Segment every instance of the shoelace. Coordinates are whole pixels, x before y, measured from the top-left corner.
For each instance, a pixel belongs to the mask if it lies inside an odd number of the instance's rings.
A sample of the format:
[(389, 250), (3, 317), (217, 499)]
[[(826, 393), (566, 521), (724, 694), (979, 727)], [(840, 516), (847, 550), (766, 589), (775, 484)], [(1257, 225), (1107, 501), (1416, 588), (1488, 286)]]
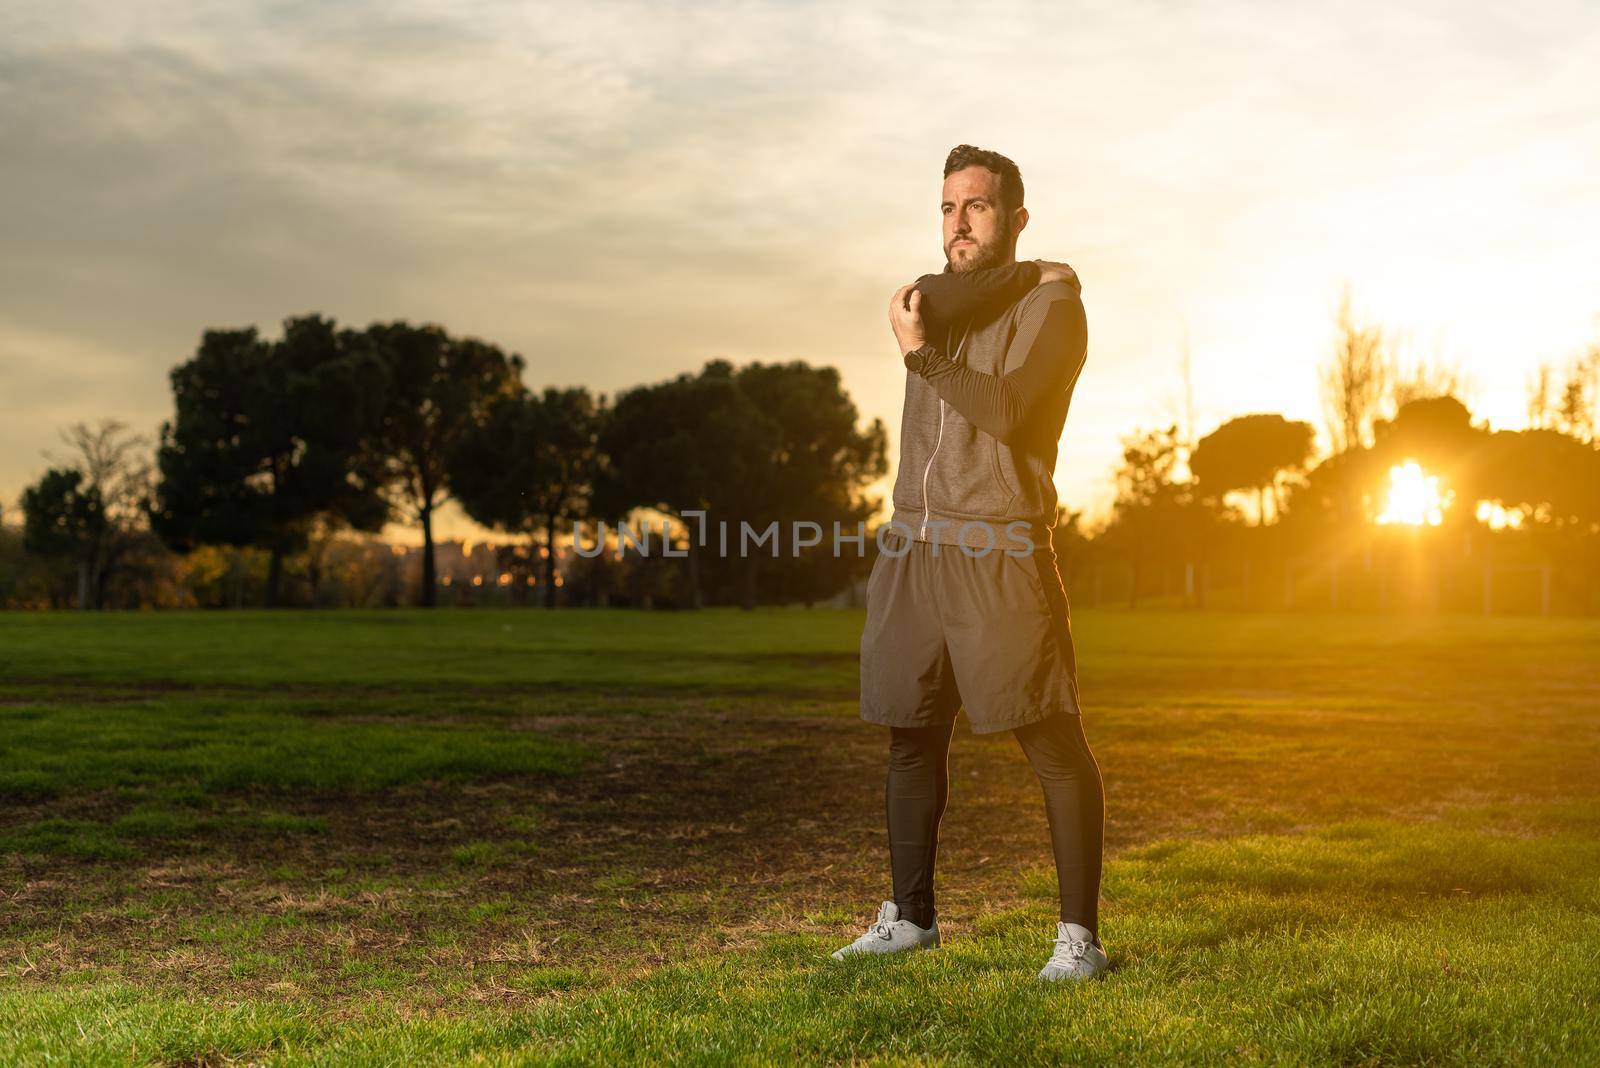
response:
[(1086, 954), (1089, 944), (1087, 940), (1064, 938), (1057, 937), (1054, 941), (1057, 947), (1052, 956), (1052, 962), (1071, 963), (1082, 959)]
[(863, 937), (874, 935), (885, 941), (892, 939), (892, 933), (889, 928), (888, 922), (885, 918), (886, 910), (880, 908), (876, 919)]

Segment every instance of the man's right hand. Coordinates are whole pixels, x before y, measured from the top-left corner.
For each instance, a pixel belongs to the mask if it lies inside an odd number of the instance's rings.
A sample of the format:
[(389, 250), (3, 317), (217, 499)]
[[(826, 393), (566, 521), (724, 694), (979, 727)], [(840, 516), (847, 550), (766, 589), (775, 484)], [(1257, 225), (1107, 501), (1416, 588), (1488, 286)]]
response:
[(1064, 281), (1068, 283), (1075, 289), (1081, 292), (1082, 286), (1080, 280), (1071, 266), (1065, 263), (1039, 259), (1034, 261), (1040, 267), (1040, 284), (1053, 281)]
[(898, 288), (890, 300), (890, 322), (901, 354), (923, 346), (925, 342), (925, 331), (921, 308), (922, 293), (916, 287), (914, 282)]

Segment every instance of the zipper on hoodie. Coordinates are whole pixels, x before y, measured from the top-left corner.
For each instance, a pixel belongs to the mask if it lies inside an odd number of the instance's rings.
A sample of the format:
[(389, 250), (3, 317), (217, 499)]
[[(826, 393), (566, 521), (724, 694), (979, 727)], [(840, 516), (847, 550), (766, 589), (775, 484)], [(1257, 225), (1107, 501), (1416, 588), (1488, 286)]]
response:
[[(931, 503), (928, 496), (928, 479), (932, 463), (941, 442), (946, 403), (941, 396), (940, 401), (940, 422), (934, 450), (930, 454), (922, 479), (922, 490), (924, 497), (924, 514), (918, 540), (927, 540), (927, 526), (931, 512)], [(970, 318), (952, 360), (952, 362), (958, 362), (970, 329)], [(946, 348), (948, 351), (950, 338), (953, 327), (947, 329), (947, 339)]]

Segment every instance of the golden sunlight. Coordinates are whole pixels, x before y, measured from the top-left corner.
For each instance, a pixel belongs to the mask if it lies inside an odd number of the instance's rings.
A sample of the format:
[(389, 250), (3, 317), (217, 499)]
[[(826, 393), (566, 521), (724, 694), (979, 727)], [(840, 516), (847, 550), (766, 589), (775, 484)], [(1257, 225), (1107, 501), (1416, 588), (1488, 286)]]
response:
[(1441, 496), (1437, 476), (1426, 474), (1415, 460), (1409, 460), (1390, 468), (1390, 483), (1384, 509), (1376, 518), (1377, 524), (1441, 525), (1443, 508), (1449, 499)]
[(1497, 502), (1485, 500), (1478, 503), (1476, 517), (1494, 530), (1500, 530), (1505, 528), (1520, 529), (1525, 513), (1521, 508), (1507, 509)]

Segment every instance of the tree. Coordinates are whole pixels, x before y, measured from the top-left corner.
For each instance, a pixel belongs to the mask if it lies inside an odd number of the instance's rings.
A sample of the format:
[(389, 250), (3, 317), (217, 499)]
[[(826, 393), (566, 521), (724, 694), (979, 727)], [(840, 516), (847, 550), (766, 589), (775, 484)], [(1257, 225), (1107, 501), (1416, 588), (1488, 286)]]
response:
[(1555, 380), (1556, 370), (1548, 363), (1541, 363), (1529, 379), (1527, 386), (1527, 414), (1529, 429), (1552, 429), (1562, 431), (1582, 441), (1594, 441), (1600, 418), (1600, 342), (1592, 344), (1568, 365), (1566, 380), (1558, 385)]
[(513, 395), (521, 389), (522, 359), (480, 340), (452, 338), (437, 325), (411, 326), (403, 321), (369, 326), (365, 336), (387, 371), (388, 393), (381, 419), (380, 448), (386, 464), (384, 481), (391, 503), (423, 526), (421, 605), (432, 608), (437, 602), (437, 589), (432, 521), (435, 511), (449, 499), (448, 455), (461, 438), (485, 418), (488, 409), (498, 397)]
[(1600, 575), (1600, 550), (1600, 447), (1554, 429), (1543, 428), (1520, 431), (1500, 431), (1486, 435), (1477, 472), (1477, 492), (1483, 499), (1492, 500), (1508, 510), (1520, 510), (1525, 518), (1520, 530), (1545, 560), (1584, 576), (1583, 605), (1592, 605), (1595, 582)]
[(1571, 435), (1552, 429), (1533, 429), (1522, 431), (1497, 431), (1484, 437), (1476, 486), (1483, 499), (1494, 501), (1507, 509), (1523, 508), (1533, 525), (1569, 529), (1589, 535), (1600, 528), (1600, 450)]
[(1199, 441), (1189, 464), (1203, 493), (1220, 497), (1231, 490), (1255, 490), (1258, 502), (1258, 526), (1265, 525), (1267, 489), (1272, 489), (1276, 503), (1279, 494), (1281, 476), (1303, 469), (1313, 453), (1313, 430), (1309, 423), (1287, 420), (1278, 414), (1252, 414), (1233, 418)]
[(22, 500), (24, 515), (24, 549), (46, 559), (69, 559), (75, 563), (77, 572), (76, 604), (79, 609), (88, 607), (90, 600), (91, 575), (106, 526), (104, 503), (98, 490), (91, 486), (81, 470), (52, 468), (33, 486), (25, 490)]
[(1574, 359), (1569, 367), (1567, 380), (1563, 386), (1557, 411), (1561, 429), (1578, 440), (1593, 443), (1600, 425), (1600, 341), (1590, 345), (1584, 353)]
[(87, 606), (103, 608), (110, 581), (141, 548), (147, 549), (148, 535), (144, 528), (146, 506), (151, 492), (152, 465), (143, 451), (151, 444), (147, 437), (127, 433), (127, 424), (110, 418), (101, 420), (95, 429), (80, 421), (60, 433), (76, 455), (66, 463), (84, 474), (86, 486), (97, 494), (103, 506), (105, 520), (102, 531), (89, 550), (87, 565)]
[(1327, 457), (1305, 474), (1304, 479), (1291, 486), (1287, 496), (1284, 518), (1296, 528), (1296, 535), (1312, 532), (1334, 535), (1360, 529), (1370, 522), (1375, 510), (1375, 501), (1383, 492), (1379, 460), (1370, 448), (1351, 448)]
[(598, 437), (605, 410), (585, 389), (546, 389), (541, 397), (524, 392), (501, 395), (491, 404), (483, 422), (465, 431), (450, 449), (446, 466), (449, 484), (468, 515), (480, 524), (514, 533), (544, 532), (543, 582), (545, 607), (555, 606), (556, 539), (560, 525), (586, 517), (587, 503), (601, 463)]
[[(886, 434), (880, 420), (858, 430), (856, 409), (832, 368), (815, 368), (800, 362), (750, 365), (736, 371), (728, 361), (713, 360), (699, 372), (619, 394), (601, 442), (612, 469), (601, 494), (605, 509), (651, 508), (676, 517), (692, 529), (688, 559), (691, 604), (702, 603), (704, 571), (699, 522), (683, 513), (704, 511), (708, 540), (720, 541), (717, 524), (728, 523), (728, 544), (743, 551), (742, 526), (759, 534), (777, 522), (780, 543), (794, 520), (816, 522), (823, 530), (823, 545), (831, 545), (833, 520), (851, 529), (875, 510), (877, 502), (863, 499), (864, 486), (886, 473)], [(836, 572), (831, 563), (799, 565), (789, 585), (804, 598), (849, 568), (842, 563)], [(754, 607), (762, 563), (755, 548), (736, 564), (740, 604)]]
[(720, 515), (732, 518), (737, 529), (739, 504), (757, 491), (751, 485), (763, 476), (757, 459), (764, 456), (772, 428), (737, 386), (731, 364), (721, 360), (708, 362), (700, 373), (683, 373), (668, 381), (631, 389), (618, 395), (600, 442), (612, 470), (601, 497), (604, 514), (646, 508), (665, 513), (692, 529), (688, 553), (690, 606), (699, 608), (704, 598), (701, 579), (702, 547), (697, 544), (698, 523), (683, 513), (698, 511), (706, 513), (708, 528)]
[(1555, 404), (1551, 398), (1553, 368), (1547, 363), (1541, 363), (1529, 377), (1526, 387), (1526, 412), (1529, 429), (1553, 428), (1556, 420)]
[(1095, 543), (1124, 558), (1130, 567), (1129, 608), (1135, 608), (1145, 572), (1154, 563), (1165, 577), (1171, 573), (1166, 569), (1179, 562), (1206, 561), (1220, 524), (1215, 503), (1199, 496), (1196, 482), (1174, 482), (1174, 470), (1183, 446), (1176, 424), (1167, 427), (1137, 431), (1122, 438), (1123, 458), (1117, 472), (1117, 493), (1111, 520)]
[(381, 530), (389, 511), (380, 493), (384, 473), (372, 446), (385, 396), (383, 369), (357, 334), (337, 330), (332, 322), (314, 315), (286, 320), (283, 339), (274, 343), (260, 338), (255, 328), (205, 332), (196, 356), (172, 371), (177, 416), (162, 427), (158, 461), (160, 478), (150, 512), (152, 528), (175, 550), (186, 553), (202, 543), (260, 547), (269, 553), (266, 604), (279, 604), (285, 556), (304, 551), (315, 520), (330, 514), (360, 530)]
[(1396, 410), (1414, 401), (1449, 395), (1460, 396), (1470, 393), (1467, 377), (1460, 369), (1443, 361), (1433, 364), (1420, 360), (1406, 368), (1396, 368), (1390, 388), (1390, 402)]
[[(754, 492), (741, 505), (757, 526), (777, 522), (783, 537), (793, 530), (795, 522), (813, 522), (821, 528), (822, 543), (798, 559), (792, 549), (782, 570), (790, 577), (790, 593), (806, 601), (839, 588), (853, 570), (851, 560), (832, 551), (833, 524), (850, 531), (876, 511), (879, 502), (862, 496), (866, 486), (887, 473), (887, 433), (880, 420), (875, 420), (864, 430), (857, 429), (858, 410), (842, 386), (836, 369), (794, 361), (778, 364), (751, 363), (736, 372), (737, 387), (770, 422), (765, 454), (755, 457), (765, 476), (745, 485)], [(743, 560), (740, 602), (745, 609), (755, 608), (762, 560), (753, 552)]]
[(1382, 402), (1390, 372), (1390, 344), (1380, 327), (1358, 324), (1352, 309), (1348, 285), (1342, 295), (1336, 318), (1336, 339), (1332, 358), (1321, 371), (1320, 380), (1328, 433), (1334, 454), (1366, 444), (1370, 427)]
[(1473, 425), (1470, 411), (1456, 397), (1445, 395), (1414, 399), (1401, 406), (1393, 418), (1375, 423), (1373, 455), (1382, 471), (1409, 458), (1454, 491), (1463, 508), (1456, 510), (1463, 520), (1470, 519), (1474, 504), (1481, 496), (1477, 486), (1477, 473), (1486, 431)]
[(1070, 593), (1078, 584), (1080, 576), (1097, 549), (1094, 533), (1085, 527), (1085, 513), (1081, 511), (1071, 512), (1065, 505), (1057, 504), (1056, 517), (1052, 532), (1052, 545), (1057, 557), (1058, 569), (1064, 584)]

